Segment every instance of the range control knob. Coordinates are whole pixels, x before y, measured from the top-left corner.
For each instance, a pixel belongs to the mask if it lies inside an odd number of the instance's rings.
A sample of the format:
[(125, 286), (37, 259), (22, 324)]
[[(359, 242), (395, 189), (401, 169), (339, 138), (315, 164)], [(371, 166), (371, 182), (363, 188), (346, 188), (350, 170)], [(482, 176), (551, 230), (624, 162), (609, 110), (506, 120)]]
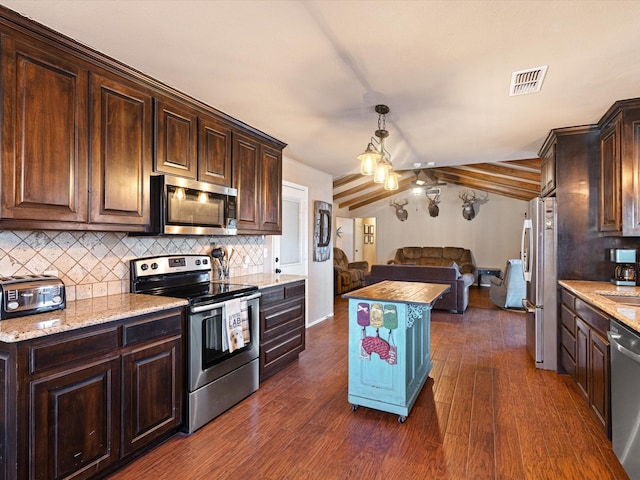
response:
[(205, 259), (202, 260), (203, 265), (207, 265), (209, 262), (208, 263), (208, 259), (205, 258)]
[(198, 266), (201, 264), (201, 260), (200, 259), (196, 259), (195, 261), (195, 265), (199, 265)]
[(148, 270), (149, 267), (148, 266), (146, 263), (143, 263), (140, 267), (142, 271), (144, 271)]
[(19, 303), (15, 301), (12, 301), (7, 303), (7, 309), (10, 310), (14, 310), (18, 308), (19, 307)]
[(52, 297), (52, 302), (56, 304), (57, 304), (61, 303), (62, 299), (61, 297), (62, 296), (56, 295)]
[(158, 269), (158, 264), (154, 262), (154, 263), (151, 264), (151, 269), (154, 270)]

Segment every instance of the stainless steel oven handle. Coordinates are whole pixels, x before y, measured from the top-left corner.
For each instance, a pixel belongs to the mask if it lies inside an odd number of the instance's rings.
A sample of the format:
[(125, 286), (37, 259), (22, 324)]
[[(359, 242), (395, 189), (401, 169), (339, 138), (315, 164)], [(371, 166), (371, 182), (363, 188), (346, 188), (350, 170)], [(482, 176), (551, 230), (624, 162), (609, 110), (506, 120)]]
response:
[(223, 307), (224, 306), (224, 302), (220, 302), (222, 303), (210, 304), (199, 306), (191, 307), (190, 311), (192, 312), (190, 313), (199, 313), (212, 310), (218, 309)]
[[(225, 302), (221, 302), (217, 303), (191, 307), (190, 311), (195, 314), (196, 313), (200, 313), (213, 310), (218, 309), (223, 307)], [(253, 300), (260, 297), (261, 293), (259, 292), (248, 296), (244, 296), (238, 297), (241, 299), (245, 299), (248, 301)]]

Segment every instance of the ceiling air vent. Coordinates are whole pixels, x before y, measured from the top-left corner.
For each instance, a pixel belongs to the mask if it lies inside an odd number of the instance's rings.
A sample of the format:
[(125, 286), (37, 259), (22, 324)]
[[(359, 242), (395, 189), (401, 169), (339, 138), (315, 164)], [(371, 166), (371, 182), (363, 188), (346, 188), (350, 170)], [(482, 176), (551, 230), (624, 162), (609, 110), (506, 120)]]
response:
[(510, 89), (510, 96), (522, 95), (540, 91), (548, 66), (543, 66), (530, 69), (518, 71), (512, 73)]

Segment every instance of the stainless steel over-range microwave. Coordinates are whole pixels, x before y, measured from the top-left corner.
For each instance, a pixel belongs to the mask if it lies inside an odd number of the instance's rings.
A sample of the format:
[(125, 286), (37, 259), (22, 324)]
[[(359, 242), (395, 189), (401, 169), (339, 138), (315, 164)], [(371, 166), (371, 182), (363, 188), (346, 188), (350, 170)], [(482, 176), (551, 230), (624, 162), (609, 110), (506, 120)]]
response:
[(151, 230), (150, 234), (161, 235), (169, 234), (180, 235), (237, 235), (237, 189), (167, 175), (151, 176)]

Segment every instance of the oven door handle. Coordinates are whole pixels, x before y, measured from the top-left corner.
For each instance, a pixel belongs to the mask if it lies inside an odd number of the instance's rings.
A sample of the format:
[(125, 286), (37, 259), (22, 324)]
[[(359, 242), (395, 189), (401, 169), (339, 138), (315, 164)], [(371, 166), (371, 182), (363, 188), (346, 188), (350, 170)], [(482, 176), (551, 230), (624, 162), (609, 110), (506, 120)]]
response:
[[(213, 310), (218, 309), (223, 307), (225, 302), (218, 302), (220, 303), (203, 305), (191, 307), (190, 312), (196, 314), (194, 313), (199, 313)], [(238, 298), (245, 299), (248, 301), (253, 300), (260, 297), (262, 293), (258, 292), (249, 296), (242, 296)]]

